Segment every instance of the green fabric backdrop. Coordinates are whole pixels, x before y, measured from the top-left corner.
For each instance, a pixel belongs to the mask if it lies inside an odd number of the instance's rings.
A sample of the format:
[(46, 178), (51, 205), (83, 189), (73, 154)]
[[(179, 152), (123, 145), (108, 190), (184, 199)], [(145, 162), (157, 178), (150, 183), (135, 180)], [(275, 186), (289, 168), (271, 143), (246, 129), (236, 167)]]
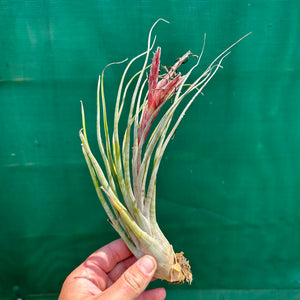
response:
[[(197, 54), (201, 50), (204, 32), (208, 36), (202, 68), (217, 54), (250, 30), (253, 34), (236, 47), (225, 61), (221, 70), (188, 112), (175, 137), (167, 149), (158, 177), (157, 198), (158, 222), (177, 252), (183, 250), (191, 262), (194, 279), (192, 286), (173, 286), (163, 283), (169, 291), (170, 299), (299, 299), (300, 275), (300, 79), (299, 67), (300, 7), (299, 1), (278, 0), (170, 1), (89, 1), (48, 0), (14, 1), (0, 0), (0, 109), (1, 131), (0, 172), (1, 187), (0, 234), (0, 299), (56, 297), (66, 275), (96, 249), (117, 237), (97, 199), (81, 150), (78, 132), (81, 126), (80, 100), (84, 100), (90, 139), (95, 150), (95, 97), (98, 76), (106, 64), (135, 56), (145, 49), (149, 28), (158, 17), (166, 18), (171, 24), (160, 23), (156, 28), (157, 42), (162, 48), (162, 63), (168, 65), (188, 49)], [(106, 72), (108, 98), (113, 102), (122, 66), (113, 66)], [(234, 290), (261, 289), (271, 290), (270, 294), (241, 292), (201, 292), (220, 289)]]

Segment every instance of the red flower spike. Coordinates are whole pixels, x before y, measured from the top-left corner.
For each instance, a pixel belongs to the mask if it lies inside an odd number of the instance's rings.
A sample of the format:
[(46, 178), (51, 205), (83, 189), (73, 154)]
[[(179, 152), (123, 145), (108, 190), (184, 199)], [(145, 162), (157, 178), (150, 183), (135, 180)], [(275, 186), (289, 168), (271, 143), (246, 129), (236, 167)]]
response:
[[(164, 78), (158, 81), (159, 77), (160, 59), (161, 49), (162, 48), (158, 47), (154, 55), (148, 79), (148, 89), (149, 87), (148, 101), (147, 105), (144, 110), (142, 117), (141, 124), (138, 134), (138, 143), (140, 144), (141, 137), (155, 110), (164, 102), (175, 94), (177, 89), (180, 85), (184, 77), (180, 73), (176, 75), (177, 68), (187, 59), (191, 52), (189, 51), (175, 63), (173, 67), (170, 68), (168, 72), (164, 77)], [(150, 125), (144, 137), (144, 142), (150, 130)], [(151, 123), (153, 122), (158, 113), (152, 118)]]
[(156, 51), (153, 58), (149, 76), (148, 81), (149, 89), (149, 93), (153, 91), (156, 87), (158, 83), (159, 70), (160, 64), (160, 57), (161, 49), (159, 46)]

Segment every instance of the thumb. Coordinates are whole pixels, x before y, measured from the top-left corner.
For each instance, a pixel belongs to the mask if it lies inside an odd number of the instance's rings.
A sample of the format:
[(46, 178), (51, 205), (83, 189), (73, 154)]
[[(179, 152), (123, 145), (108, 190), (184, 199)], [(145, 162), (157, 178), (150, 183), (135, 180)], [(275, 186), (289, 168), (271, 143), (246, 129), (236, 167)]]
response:
[(145, 255), (123, 273), (121, 277), (110, 287), (101, 295), (101, 299), (117, 300), (121, 299), (126, 300), (134, 300), (145, 290), (147, 286), (150, 282), (154, 274), (157, 267), (156, 260), (151, 256)]

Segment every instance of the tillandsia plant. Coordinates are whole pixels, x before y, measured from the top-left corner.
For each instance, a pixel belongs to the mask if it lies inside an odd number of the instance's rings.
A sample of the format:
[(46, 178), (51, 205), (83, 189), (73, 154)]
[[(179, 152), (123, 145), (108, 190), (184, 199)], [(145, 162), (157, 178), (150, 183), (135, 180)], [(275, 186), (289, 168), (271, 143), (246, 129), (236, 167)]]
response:
[[(104, 70), (99, 78), (97, 93), (97, 141), (104, 165), (102, 168), (92, 153), (87, 138), (83, 105), (82, 110), (83, 127), (80, 131), (80, 137), (82, 144), (82, 150), (87, 164), (98, 196), (109, 218), (110, 223), (119, 234), (133, 254), (138, 258), (146, 254), (150, 254), (156, 258), (158, 267), (154, 277), (174, 283), (192, 282), (192, 275), (189, 261), (183, 256), (183, 252), (175, 253), (172, 246), (159, 228), (156, 217), (156, 180), (159, 167), (166, 148), (188, 108), (221, 66), (223, 59), (229, 54), (229, 50), (242, 39), (232, 45), (218, 56), (197, 79), (189, 84), (188, 80), (191, 74), (199, 64), (203, 53), (205, 42), (199, 56), (194, 55), (189, 51), (179, 58), (174, 65), (161, 74), (160, 57), (162, 50), (158, 47), (150, 64), (148, 63), (150, 54), (156, 40), (151, 38), (152, 30), (158, 21), (166, 21), (159, 18), (149, 31), (148, 44), (146, 51), (132, 59), (127, 65), (121, 78), (116, 99), (112, 135), (109, 134), (104, 88)], [(126, 125), (120, 142), (119, 122), (127, 99), (130, 99), (130, 106)], [(126, 81), (126, 76), (135, 61), (144, 56), (144, 63), (140, 71)], [(178, 68), (188, 60), (189, 56), (196, 56), (196, 62), (186, 74), (177, 73)], [(176, 110), (182, 102), (189, 95), (189, 99), (176, 120), (172, 122)], [(158, 114), (165, 104), (169, 105), (161, 116)], [(155, 127), (151, 129), (154, 119), (160, 117), (157, 121)], [(129, 96), (129, 91), (133, 86), (133, 92)], [(102, 118), (100, 110), (100, 101), (102, 106)]]

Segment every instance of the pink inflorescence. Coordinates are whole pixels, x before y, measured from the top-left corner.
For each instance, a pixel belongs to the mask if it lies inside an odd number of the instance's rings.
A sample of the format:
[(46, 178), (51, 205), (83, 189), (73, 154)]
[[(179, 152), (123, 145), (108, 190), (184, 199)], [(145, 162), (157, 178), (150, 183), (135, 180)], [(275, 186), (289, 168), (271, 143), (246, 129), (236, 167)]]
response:
[[(149, 132), (151, 124), (159, 112), (159, 107), (167, 100), (175, 94), (177, 89), (183, 81), (184, 77), (180, 73), (176, 74), (177, 68), (187, 59), (191, 52), (189, 51), (182, 57), (170, 68), (165, 76), (159, 81), (160, 65), (160, 57), (161, 49), (162, 48), (158, 47), (154, 55), (152, 62), (148, 79), (148, 86), (149, 90), (147, 107), (146, 105), (142, 116), (141, 125), (139, 129), (138, 136), (139, 145), (143, 134), (144, 133), (144, 138), (142, 142), (144, 142)], [(145, 133), (144, 132), (147, 126), (149, 122), (151, 122), (147, 129)], [(158, 111), (153, 115), (157, 108)]]

